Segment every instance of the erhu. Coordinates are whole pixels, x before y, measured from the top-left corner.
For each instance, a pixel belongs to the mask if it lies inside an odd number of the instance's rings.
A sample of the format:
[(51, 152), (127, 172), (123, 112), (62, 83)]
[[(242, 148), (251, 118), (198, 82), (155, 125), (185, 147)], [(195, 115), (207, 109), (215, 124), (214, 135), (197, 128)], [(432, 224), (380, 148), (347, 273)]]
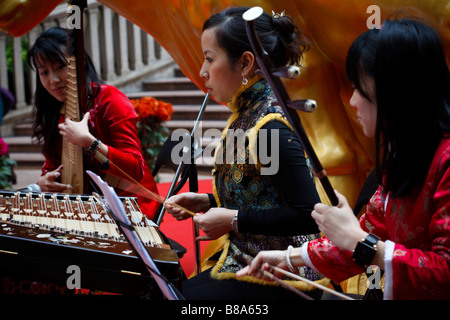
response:
[[(252, 7), (243, 14), (243, 18), (246, 22), (246, 32), (260, 70), (258, 70), (266, 79), (269, 83), (276, 98), (278, 104), (282, 109), (286, 118), (293, 128), (310, 160), (316, 175), (321, 183), (332, 205), (336, 206), (339, 202), (337, 197), (325, 171), (322, 166), (305, 132), (300, 120), (297, 110), (308, 112), (312, 112), (316, 108), (316, 104), (314, 100), (306, 99), (292, 101), (289, 96), (280, 78), (281, 77), (290, 78), (294, 78), (298, 76), (300, 72), (295, 67), (290, 66), (279, 68), (274, 68), (271, 60), (267, 53), (264, 49), (259, 39), (254, 26), (254, 20), (263, 14), (263, 9), (260, 7)], [(328, 291), (313, 282), (308, 282), (308, 280), (295, 274), (279, 269), (278, 270), (293, 279), (307, 282), (325, 291)], [(334, 295), (339, 293), (330, 290)], [(269, 278), (274, 279), (270, 273)], [(274, 270), (273, 265), (270, 269)]]
[(262, 73), (269, 83), (273, 91), (279, 105), (282, 109), (286, 118), (292, 126), (311, 162), (316, 176), (320, 181), (332, 205), (337, 205), (338, 201), (337, 197), (324, 169), (321, 164), (305, 132), (300, 120), (297, 110), (312, 112), (315, 108), (315, 101), (309, 99), (292, 101), (289, 96), (279, 76), (291, 78), (298, 75), (299, 71), (295, 72), (295, 67), (290, 66), (283, 68), (274, 68), (271, 60), (267, 53), (264, 49), (256, 33), (253, 21), (259, 17), (263, 12), (262, 7), (254, 7), (243, 13), (243, 18), (246, 22), (246, 29), (249, 40), (255, 54), (255, 58)]

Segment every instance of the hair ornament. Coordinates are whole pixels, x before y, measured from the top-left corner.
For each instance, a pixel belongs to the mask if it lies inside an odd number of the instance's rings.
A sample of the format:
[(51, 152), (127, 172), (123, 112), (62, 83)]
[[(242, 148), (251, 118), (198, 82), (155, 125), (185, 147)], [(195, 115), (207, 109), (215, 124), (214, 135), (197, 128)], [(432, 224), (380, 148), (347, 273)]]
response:
[(281, 17), (285, 15), (285, 10), (284, 10), (280, 13), (275, 13), (272, 9), (272, 18), (277, 18)]

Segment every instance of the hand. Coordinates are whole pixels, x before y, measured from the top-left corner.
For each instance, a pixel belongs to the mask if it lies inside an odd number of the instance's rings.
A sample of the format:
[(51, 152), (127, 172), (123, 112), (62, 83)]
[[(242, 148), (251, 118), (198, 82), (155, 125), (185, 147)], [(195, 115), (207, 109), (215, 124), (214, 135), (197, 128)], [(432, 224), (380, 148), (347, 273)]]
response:
[[(265, 278), (264, 273), (265, 271), (269, 271), (276, 277), (280, 278), (284, 275), (281, 272), (271, 269), (272, 266), (288, 271), (289, 269), (286, 258), (286, 251), (274, 250), (264, 251), (259, 252), (249, 265), (237, 272), (236, 274), (239, 278), (239, 276), (250, 275), (261, 279)], [(300, 254), (302, 248), (295, 248), (291, 250), (290, 260), (294, 267), (305, 265), (303, 260)]]
[(338, 206), (330, 206), (323, 204), (316, 204), (312, 213), (312, 216), (315, 220), (321, 232), (327, 237), (337, 246), (342, 249), (353, 250), (359, 240), (367, 236), (367, 232), (362, 230), (358, 220), (349, 205), (346, 198), (341, 194), (339, 192), (335, 191), (339, 201)]
[(60, 165), (56, 170), (48, 172), (44, 175), (39, 178), (37, 182), (41, 189), (41, 191), (46, 192), (61, 192), (68, 189), (72, 189), (72, 185), (63, 184), (56, 181), (58, 180), (61, 175), (61, 173), (63, 169), (63, 165)]
[(73, 144), (80, 146), (84, 148), (88, 148), (95, 141), (95, 137), (89, 132), (88, 123), (89, 115), (88, 111), (84, 116), (82, 120), (79, 122), (74, 121), (67, 117), (64, 122), (59, 124), (58, 127), (60, 131), (59, 132), (63, 137), (64, 139)]
[(178, 221), (184, 220), (192, 216), (183, 210), (170, 204), (175, 204), (180, 206), (195, 213), (207, 211), (210, 207), (209, 198), (207, 194), (201, 194), (190, 192), (186, 192), (171, 197), (164, 202), (164, 207), (168, 213), (173, 215)]
[(195, 239), (201, 241), (204, 240), (212, 240), (216, 239), (232, 230), (231, 222), (237, 211), (238, 210), (234, 210), (222, 208), (212, 208), (203, 214), (197, 215), (193, 218), (193, 220), (205, 234), (204, 236), (200, 236)]

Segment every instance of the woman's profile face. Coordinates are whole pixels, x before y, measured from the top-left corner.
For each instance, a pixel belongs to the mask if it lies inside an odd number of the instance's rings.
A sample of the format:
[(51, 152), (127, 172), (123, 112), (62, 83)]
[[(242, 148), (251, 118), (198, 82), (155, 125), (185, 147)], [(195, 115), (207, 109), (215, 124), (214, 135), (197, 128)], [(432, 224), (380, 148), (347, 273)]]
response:
[(375, 101), (375, 84), (373, 78), (367, 77), (365, 82), (366, 86), (366, 91), (370, 93), (370, 100), (367, 99), (358, 89), (354, 89), (353, 94), (350, 100), (350, 105), (356, 108), (358, 121), (361, 125), (363, 129), (364, 134), (368, 137), (373, 137), (375, 136), (377, 117), (377, 108), (376, 103), (371, 101)]
[(209, 93), (213, 96), (216, 101), (225, 103), (231, 101), (232, 98), (241, 86), (242, 81), (241, 68), (239, 68), (239, 62), (232, 66), (226, 53), (217, 43), (215, 35), (215, 28), (211, 28), (204, 31), (201, 37), (202, 48), (205, 59), (200, 72), (200, 76), (205, 79), (205, 85)]
[(35, 63), (39, 78), (44, 88), (56, 99), (61, 102), (65, 102), (66, 98), (66, 83), (69, 69), (67, 65), (64, 65), (56, 61), (49, 60), (39, 56), (35, 58)]

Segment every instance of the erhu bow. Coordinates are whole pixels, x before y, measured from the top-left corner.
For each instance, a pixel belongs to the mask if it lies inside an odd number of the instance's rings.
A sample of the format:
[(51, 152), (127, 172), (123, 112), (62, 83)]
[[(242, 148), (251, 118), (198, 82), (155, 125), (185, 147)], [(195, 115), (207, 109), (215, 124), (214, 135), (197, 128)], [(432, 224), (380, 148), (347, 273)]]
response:
[[(86, 88), (84, 38), (83, 33), (83, 11), (87, 6), (87, 0), (71, 0), (69, 6), (78, 6), (80, 10), (80, 29), (74, 28), (68, 31), (69, 72), (67, 82), (67, 98), (63, 108), (65, 117), (75, 121), (80, 121), (83, 113), (87, 111), (87, 97)], [(61, 164), (65, 166), (61, 174), (61, 179), (62, 183), (72, 185), (72, 193), (83, 193), (84, 189), (83, 151), (82, 147), (73, 144), (63, 139), (62, 146)]]
[(337, 205), (339, 202), (325, 171), (322, 166), (305, 132), (300, 120), (297, 110), (309, 112), (313, 111), (316, 106), (315, 101), (309, 99), (292, 101), (291, 100), (279, 76), (283, 76), (292, 78), (299, 74), (292, 67), (280, 68), (274, 68), (271, 60), (267, 53), (264, 49), (255, 30), (253, 21), (259, 17), (263, 13), (263, 9), (259, 7), (254, 7), (243, 13), (243, 18), (246, 22), (246, 30), (248, 38), (255, 55), (255, 58), (262, 73), (270, 85), (273, 91), (279, 105), (282, 109), (286, 118), (292, 126), (311, 162), (316, 175), (320, 181), (332, 205)]

